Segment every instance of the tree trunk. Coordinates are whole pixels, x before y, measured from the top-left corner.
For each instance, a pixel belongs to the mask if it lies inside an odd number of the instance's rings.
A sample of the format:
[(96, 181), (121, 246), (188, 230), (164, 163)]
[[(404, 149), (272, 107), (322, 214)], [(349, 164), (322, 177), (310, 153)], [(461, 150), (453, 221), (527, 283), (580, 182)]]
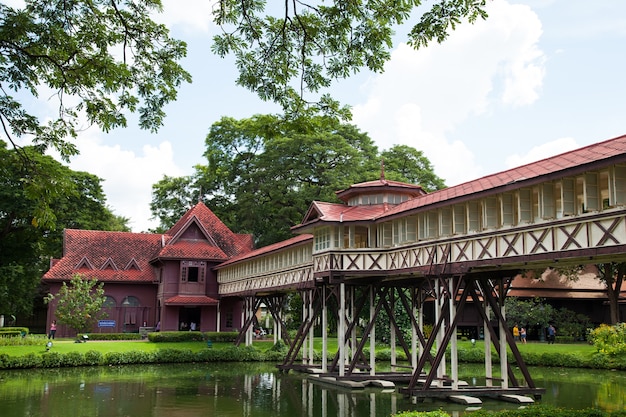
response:
[(606, 286), (610, 310), (610, 316), (611, 324), (614, 325), (620, 322), (619, 298), (624, 277), (626, 270), (626, 263), (619, 263), (617, 264), (606, 264), (604, 270), (604, 278), (603, 280)]

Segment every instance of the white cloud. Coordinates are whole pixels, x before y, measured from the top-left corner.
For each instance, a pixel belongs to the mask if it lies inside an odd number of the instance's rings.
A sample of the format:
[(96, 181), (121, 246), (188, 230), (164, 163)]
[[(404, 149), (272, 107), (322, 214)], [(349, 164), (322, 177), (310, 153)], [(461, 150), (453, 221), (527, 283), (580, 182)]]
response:
[(544, 75), (545, 57), (537, 45), (542, 33), (541, 24), (536, 14), (527, 6), (510, 4), (502, 0), (495, 0), (488, 5), (489, 19), (472, 24), (461, 24), (443, 44), (432, 44), (427, 48), (417, 51), (405, 44), (400, 44), (394, 51), (384, 73), (368, 81), (366, 101), (353, 107), (354, 123), (370, 134), (380, 148), (388, 148), (395, 144), (406, 144), (423, 151), (433, 164), (437, 174), (445, 179), (449, 186), (483, 175), (481, 167), (476, 165), (474, 155), (464, 142), (452, 142), (446, 137), (462, 122), (475, 115), (489, 115), (494, 107), (529, 105), (538, 99)]
[(542, 144), (531, 149), (524, 155), (514, 154), (507, 157), (505, 161), (507, 168), (512, 168), (541, 160), (553, 156), (579, 148), (580, 146), (573, 138), (569, 137), (561, 138)]
[(107, 199), (107, 205), (111, 207), (115, 214), (130, 218), (129, 225), (133, 231), (138, 232), (146, 231), (157, 226), (157, 222), (150, 220), (151, 215), (149, 207), (151, 199), (152, 185), (161, 179), (163, 175), (176, 176), (186, 175), (183, 171), (173, 163), (173, 150), (170, 142), (164, 141), (157, 145), (144, 145), (140, 154), (124, 149), (119, 145), (112, 146), (103, 144), (98, 134), (83, 134), (76, 142), (80, 151), (80, 155), (73, 157), (70, 166), (73, 170), (89, 172), (104, 179), (102, 186)]
[(155, 20), (169, 27), (179, 26), (186, 33), (199, 32), (208, 33), (212, 22), (212, 15), (213, 5), (217, 2), (214, 0), (185, 0), (181, 2), (180, 0), (162, 0), (163, 12), (154, 16)]

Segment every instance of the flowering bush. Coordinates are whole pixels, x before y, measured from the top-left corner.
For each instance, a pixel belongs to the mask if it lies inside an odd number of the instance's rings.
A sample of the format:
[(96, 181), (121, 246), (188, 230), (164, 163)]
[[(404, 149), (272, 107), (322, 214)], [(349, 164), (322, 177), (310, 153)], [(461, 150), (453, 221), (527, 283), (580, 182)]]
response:
[(626, 353), (626, 323), (619, 323), (612, 326), (603, 324), (590, 332), (590, 340), (598, 352), (613, 356)]

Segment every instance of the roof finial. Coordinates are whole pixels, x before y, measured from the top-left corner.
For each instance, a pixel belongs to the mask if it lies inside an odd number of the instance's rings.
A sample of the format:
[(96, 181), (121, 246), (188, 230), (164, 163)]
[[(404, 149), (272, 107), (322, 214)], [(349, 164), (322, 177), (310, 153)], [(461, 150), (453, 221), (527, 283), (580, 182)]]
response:
[(381, 158), (381, 169), (380, 180), (383, 181), (385, 180), (384, 165), (384, 158)]

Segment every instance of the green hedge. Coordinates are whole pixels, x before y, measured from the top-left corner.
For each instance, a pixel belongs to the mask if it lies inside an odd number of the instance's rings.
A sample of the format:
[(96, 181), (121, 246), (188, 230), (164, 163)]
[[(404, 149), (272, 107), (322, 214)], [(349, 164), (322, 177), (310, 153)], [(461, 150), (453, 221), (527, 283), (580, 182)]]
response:
[(210, 340), (213, 342), (234, 342), (238, 336), (238, 332), (209, 332), (187, 331), (174, 331), (170, 332), (152, 332), (148, 334), (148, 340), (155, 343), (170, 342), (204, 341)]
[[(626, 355), (610, 355), (602, 352), (598, 352), (590, 356), (576, 353), (558, 352), (546, 352), (542, 353), (528, 352), (521, 352), (522, 359), (527, 366), (559, 367), (626, 370)], [(484, 363), (484, 353), (482, 349), (478, 347), (466, 347), (458, 346), (458, 358), (459, 362), (474, 363)], [(492, 361), (499, 364), (499, 358), (495, 352), (492, 352)], [(514, 361), (513, 357), (509, 354), (509, 360)], [(377, 351), (377, 359), (379, 358)]]
[(0, 337), (10, 337), (21, 336), (21, 337), (25, 336), (29, 334), (29, 328), (25, 327), (1, 327), (0, 330)]
[(51, 351), (40, 354), (31, 353), (21, 356), (10, 356), (6, 354), (0, 354), (0, 369), (56, 368), (75, 366), (112, 365), (160, 363), (224, 362), (243, 362), (262, 361), (281, 362), (286, 354), (281, 350), (269, 350), (265, 352), (251, 346), (233, 347), (214, 349), (207, 348), (196, 352), (189, 349), (179, 349), (167, 348), (149, 352), (139, 351), (117, 352), (110, 352), (103, 354), (95, 350), (91, 350), (84, 353), (76, 352), (62, 353)]
[[(607, 412), (596, 409), (591, 409), (575, 410), (559, 408), (541, 405), (534, 405), (527, 407), (514, 410), (493, 411), (483, 410), (478, 410), (471, 413), (471, 417), (622, 417), (626, 416), (626, 411)], [(395, 417), (448, 417), (451, 415), (443, 411), (423, 412), (411, 411), (413, 412), (403, 412), (395, 415)]]

